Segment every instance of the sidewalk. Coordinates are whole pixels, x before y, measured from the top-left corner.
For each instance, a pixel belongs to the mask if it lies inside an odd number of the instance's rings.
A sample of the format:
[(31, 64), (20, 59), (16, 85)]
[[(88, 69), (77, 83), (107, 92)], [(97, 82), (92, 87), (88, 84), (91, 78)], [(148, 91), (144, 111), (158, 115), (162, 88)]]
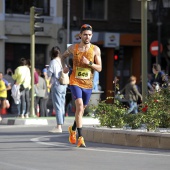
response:
[[(9, 115), (5, 115), (2, 120), (0, 124), (3, 125), (49, 125), (56, 126), (56, 118), (55, 116), (49, 117), (41, 117), (31, 118), (33, 117), (27, 118), (18, 118), (17, 115), (7, 114)], [(83, 117), (83, 125), (98, 125), (100, 124), (98, 120), (99, 119), (95, 119), (91, 117)], [(74, 117), (72, 117), (68, 116), (70, 117), (65, 117), (65, 121), (64, 124), (66, 124), (71, 125), (74, 121)]]

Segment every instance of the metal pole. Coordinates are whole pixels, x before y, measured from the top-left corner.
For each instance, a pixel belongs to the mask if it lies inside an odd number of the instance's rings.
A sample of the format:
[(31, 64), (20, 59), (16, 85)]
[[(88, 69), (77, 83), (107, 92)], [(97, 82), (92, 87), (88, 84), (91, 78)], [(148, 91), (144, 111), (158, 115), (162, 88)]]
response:
[[(34, 76), (35, 60), (35, 37), (34, 26), (34, 22), (32, 23), (30, 23), (30, 28), (31, 26), (30, 30), (31, 46), (31, 50), (30, 48), (31, 52), (31, 106), (30, 113), (30, 117), (35, 117), (35, 113), (34, 100)], [(33, 15), (34, 7), (31, 7), (31, 9), (30, 14)], [(31, 16), (32, 20), (34, 17), (35, 16)]]
[(70, 0), (67, 0), (67, 44), (71, 43), (70, 42)]
[(142, 40), (142, 54), (141, 52), (142, 56), (142, 92), (143, 102), (145, 102), (145, 98), (147, 94), (147, 76), (148, 72), (147, 74), (148, 69), (147, 60), (147, 0), (141, 0), (141, 16), (142, 22), (141, 26)]
[(35, 113), (34, 100), (34, 93), (35, 95), (34, 90), (34, 75), (35, 61), (35, 34), (32, 34), (31, 37), (31, 110), (30, 115), (31, 117), (35, 117)]
[(161, 57), (160, 55), (161, 51), (160, 53), (161, 39), (161, 24), (162, 26), (160, 15), (160, 6), (161, 4), (160, 0), (158, 0), (157, 9), (158, 21), (157, 19), (158, 33), (158, 53), (157, 60), (157, 64), (161, 64)]
[(161, 64), (161, 54), (160, 50), (161, 44), (161, 22), (159, 22), (157, 23), (158, 29), (158, 64), (162, 65)]

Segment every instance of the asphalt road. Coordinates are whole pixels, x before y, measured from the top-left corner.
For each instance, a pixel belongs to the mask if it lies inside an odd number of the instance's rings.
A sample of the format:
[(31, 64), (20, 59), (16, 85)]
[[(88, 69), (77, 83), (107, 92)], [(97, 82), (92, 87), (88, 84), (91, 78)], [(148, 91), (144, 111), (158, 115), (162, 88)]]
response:
[(14, 126), (4, 125), (0, 125), (0, 170), (65, 170), (161, 170), (170, 170), (170, 150), (149, 149), (132, 147), (117, 146), (113, 145), (103, 144), (98, 143), (86, 142), (87, 148), (78, 148), (74, 145), (69, 144), (68, 137), (67, 126), (63, 127), (64, 132), (61, 134), (52, 134), (47, 132), (53, 127), (49, 126), (25, 126), (18, 125)]

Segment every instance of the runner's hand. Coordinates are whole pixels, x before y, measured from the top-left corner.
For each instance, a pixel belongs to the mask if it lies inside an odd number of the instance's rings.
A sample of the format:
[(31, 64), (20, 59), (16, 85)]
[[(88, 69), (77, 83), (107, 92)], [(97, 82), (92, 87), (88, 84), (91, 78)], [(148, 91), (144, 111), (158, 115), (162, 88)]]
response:
[(89, 64), (89, 60), (84, 56), (83, 55), (82, 60), (83, 63), (88, 65)]

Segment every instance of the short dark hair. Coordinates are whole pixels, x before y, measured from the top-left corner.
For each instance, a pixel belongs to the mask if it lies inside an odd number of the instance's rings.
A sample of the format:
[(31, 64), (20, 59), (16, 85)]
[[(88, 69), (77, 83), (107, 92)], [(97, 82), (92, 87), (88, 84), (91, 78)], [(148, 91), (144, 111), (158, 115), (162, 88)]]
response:
[(81, 26), (80, 33), (81, 33), (86, 30), (88, 30), (92, 31), (92, 26), (88, 24), (85, 24)]
[(20, 61), (20, 65), (22, 66), (27, 65), (27, 60), (25, 58), (21, 58)]
[(154, 63), (153, 66), (153, 68), (157, 71), (161, 71), (161, 66), (158, 64)]
[(26, 62), (29, 67), (31, 66), (31, 60), (29, 59), (27, 59)]
[(135, 81), (136, 81), (137, 78), (136, 77), (132, 75), (130, 78), (130, 82)]
[(53, 46), (50, 52), (50, 54), (51, 60), (55, 58), (60, 55), (60, 48), (58, 46), (54, 46), (54, 48)]

